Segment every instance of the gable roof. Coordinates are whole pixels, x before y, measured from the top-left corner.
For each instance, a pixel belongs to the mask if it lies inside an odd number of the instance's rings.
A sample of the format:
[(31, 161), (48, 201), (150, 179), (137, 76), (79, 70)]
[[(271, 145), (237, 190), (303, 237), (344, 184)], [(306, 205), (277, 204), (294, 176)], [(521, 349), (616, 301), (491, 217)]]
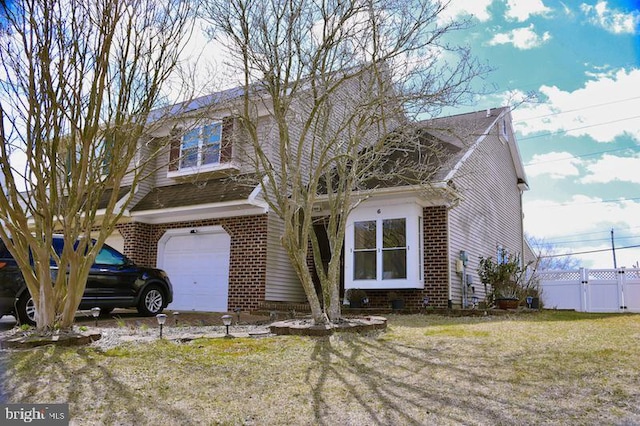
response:
[(421, 122), (429, 132), (442, 141), (459, 147), (460, 151), (451, 157), (447, 166), (443, 168), (439, 174), (442, 181), (448, 181), (452, 179), (465, 161), (488, 134), (495, 128), (498, 133), (503, 130), (495, 127), (503, 126), (507, 136), (500, 136), (508, 146), (518, 179), (518, 185), (522, 185), (523, 188), (528, 189), (527, 181), (518, 146), (512, 132), (510, 110), (507, 106), (428, 120)]
[[(411, 124), (403, 124), (387, 136), (391, 144), (394, 148), (385, 153), (377, 172), (367, 179), (358, 190), (369, 191), (373, 190), (386, 192), (410, 190), (411, 187), (424, 187), (425, 179), (429, 179), (432, 188), (450, 192), (453, 179), (461, 166), (486, 136), (493, 132), (508, 144), (518, 179), (517, 184), (527, 188), (525, 175), (518, 148), (511, 130), (510, 111), (508, 107), (491, 109), (425, 120)], [(509, 136), (505, 137), (499, 133), (507, 125)], [(322, 195), (327, 190), (322, 183), (319, 188)]]

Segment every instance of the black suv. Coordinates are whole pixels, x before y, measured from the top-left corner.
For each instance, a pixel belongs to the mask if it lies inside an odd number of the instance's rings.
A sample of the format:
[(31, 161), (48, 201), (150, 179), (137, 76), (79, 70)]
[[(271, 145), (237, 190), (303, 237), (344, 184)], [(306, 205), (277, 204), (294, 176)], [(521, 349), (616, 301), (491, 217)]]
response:
[[(172, 285), (166, 273), (162, 270), (137, 266), (118, 251), (105, 244), (98, 254), (89, 274), (85, 291), (79, 307), (80, 310), (101, 307), (101, 314), (108, 314), (115, 308), (127, 308), (136, 307), (142, 315), (151, 316), (160, 313), (173, 299)], [(35, 324), (35, 306), (19, 268), (3, 242), (0, 239), (0, 316), (14, 314), (20, 323)], [(58, 253), (62, 252), (63, 240), (62, 236), (55, 236), (53, 242), (54, 250)], [(58, 273), (56, 268), (52, 262), (52, 274)]]

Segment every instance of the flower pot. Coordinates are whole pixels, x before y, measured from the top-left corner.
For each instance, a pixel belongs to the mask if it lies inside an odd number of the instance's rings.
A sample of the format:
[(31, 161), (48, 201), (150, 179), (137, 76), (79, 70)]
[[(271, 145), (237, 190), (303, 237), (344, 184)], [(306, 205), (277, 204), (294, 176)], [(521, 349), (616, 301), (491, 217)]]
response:
[(500, 309), (517, 309), (519, 305), (519, 300), (514, 298), (499, 298), (495, 300), (496, 306)]

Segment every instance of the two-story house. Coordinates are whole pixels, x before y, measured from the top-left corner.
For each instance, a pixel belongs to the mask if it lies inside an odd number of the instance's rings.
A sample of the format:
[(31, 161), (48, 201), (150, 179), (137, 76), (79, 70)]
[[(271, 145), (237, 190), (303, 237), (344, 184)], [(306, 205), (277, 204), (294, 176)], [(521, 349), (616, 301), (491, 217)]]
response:
[[(256, 170), (243, 159), (247, 149), (240, 124), (234, 117), (229, 106), (241, 93), (235, 89), (193, 101), (177, 123), (187, 129), (174, 136), (175, 122), (158, 131), (155, 140), (147, 141), (142, 147), (162, 142), (166, 147), (156, 160), (153, 173), (140, 186), (124, 220), (107, 242), (123, 249), (124, 253), (139, 264), (160, 267), (168, 272), (174, 287), (174, 301), (168, 309), (205, 311), (254, 310), (266, 302), (304, 303), (306, 299), (298, 279), (280, 243), (283, 224), (262, 199), (260, 183), (252, 177)], [(479, 256), (494, 256), (500, 247), (515, 253), (524, 252), (521, 196), (527, 185), (507, 107), (483, 111), (425, 121), (418, 124), (452, 154), (446, 164), (434, 177), (427, 192), (423, 186), (387, 185), (377, 188), (350, 214), (344, 250), (343, 289), (362, 288), (369, 292), (372, 305), (385, 305), (384, 294), (391, 289), (402, 291), (410, 309), (421, 307), (426, 300), (434, 307), (468, 306), (473, 296), (484, 297), (476, 272)], [(267, 112), (257, 120), (266, 145), (274, 140)]]

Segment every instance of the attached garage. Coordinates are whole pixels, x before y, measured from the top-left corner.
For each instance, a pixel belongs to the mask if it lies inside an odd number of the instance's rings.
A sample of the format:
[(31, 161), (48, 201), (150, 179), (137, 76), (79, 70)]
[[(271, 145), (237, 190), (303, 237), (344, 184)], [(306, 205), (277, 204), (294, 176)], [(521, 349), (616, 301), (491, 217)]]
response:
[(158, 243), (158, 267), (166, 271), (172, 283), (174, 292), (174, 299), (167, 309), (218, 312), (224, 312), (228, 310), (229, 267), (230, 261), (230, 249), (231, 241), (230, 237), (221, 226), (212, 226), (189, 229), (168, 229)]

